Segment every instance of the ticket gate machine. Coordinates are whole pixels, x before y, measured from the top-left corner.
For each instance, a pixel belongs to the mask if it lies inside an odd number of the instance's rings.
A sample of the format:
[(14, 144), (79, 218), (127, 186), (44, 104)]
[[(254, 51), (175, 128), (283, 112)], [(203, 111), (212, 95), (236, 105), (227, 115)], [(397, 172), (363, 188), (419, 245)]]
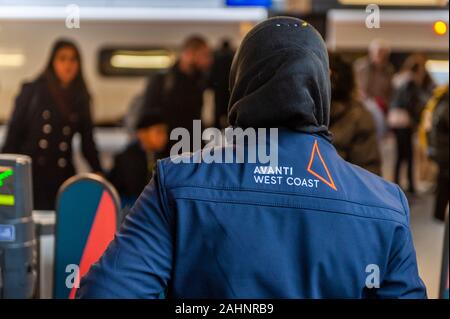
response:
[(0, 154), (0, 299), (5, 298), (12, 298), (17, 299), (28, 298), (32, 298), (34, 294), (36, 279), (36, 244), (34, 226), (32, 218), (33, 201), (32, 190), (32, 177), (31, 158), (23, 155), (7, 154)]

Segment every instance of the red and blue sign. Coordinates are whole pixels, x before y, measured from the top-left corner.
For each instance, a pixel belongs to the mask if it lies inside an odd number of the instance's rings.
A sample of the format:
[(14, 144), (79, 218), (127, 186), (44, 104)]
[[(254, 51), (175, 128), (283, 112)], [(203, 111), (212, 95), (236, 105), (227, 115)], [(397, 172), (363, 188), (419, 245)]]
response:
[(92, 174), (87, 174), (74, 177), (64, 183), (59, 192), (56, 211), (55, 242), (54, 287), (54, 298), (65, 299), (73, 299), (78, 285), (68, 285), (68, 277), (72, 274), (67, 270), (74, 266), (78, 269), (78, 278), (82, 278), (89, 270), (90, 266), (99, 259), (113, 238), (117, 230), (119, 217), (119, 201), (116, 191), (107, 181), (100, 177)]

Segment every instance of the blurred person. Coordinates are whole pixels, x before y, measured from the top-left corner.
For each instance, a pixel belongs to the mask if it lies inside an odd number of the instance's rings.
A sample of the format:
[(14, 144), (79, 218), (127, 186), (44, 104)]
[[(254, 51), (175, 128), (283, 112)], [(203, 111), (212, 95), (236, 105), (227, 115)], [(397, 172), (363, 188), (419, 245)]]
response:
[(360, 101), (362, 104), (370, 113), (371, 114), (375, 124), (377, 139), (379, 145), (382, 145), (381, 144), (389, 131), (388, 126), (386, 122), (386, 116), (375, 101), (370, 99), (368, 99)]
[(93, 137), (93, 126), (90, 108), (90, 96), (82, 72), (81, 56), (75, 44), (69, 40), (63, 39), (55, 42), (45, 69), (34, 81), (24, 84), (15, 102), (15, 107), (11, 118), (2, 152), (7, 153), (15, 153), (28, 155), (32, 158), (34, 209), (41, 210), (55, 210), (55, 201), (58, 189), (64, 181), (75, 174), (75, 170), (72, 158), (72, 141), (74, 134), (80, 132), (82, 151), (94, 172), (102, 172), (95, 143)]
[(402, 87), (411, 82), (414, 76), (417, 78), (416, 85), (409, 87), (409, 90), (416, 90), (415, 97), (418, 99), (417, 104), (418, 109), (417, 112), (420, 113), (432, 95), (436, 85), (426, 69), (426, 64), (427, 58), (424, 54), (418, 53), (414, 53), (407, 57), (398, 73), (393, 76), (392, 81), (394, 93)]
[(436, 197), (434, 207), (434, 215), (437, 220), (445, 221), (446, 211), (449, 201), (449, 88), (447, 84), (444, 91), (437, 92), (439, 99), (437, 104), (434, 109), (432, 117), (432, 126), (430, 134), (431, 157), (435, 160), (439, 168), (439, 172), (437, 178)]
[[(168, 126), (169, 132), (178, 127), (186, 128), (192, 135), (193, 119), (201, 119), (201, 114), (203, 102), (203, 93), (206, 87), (206, 74), (212, 62), (211, 52), (207, 43), (203, 37), (194, 35), (187, 38), (182, 45), (180, 56), (174, 66), (165, 73), (158, 74), (152, 78), (146, 88), (142, 110), (144, 113), (150, 110), (157, 110), (162, 116), (164, 121)], [(169, 155), (170, 147), (175, 143), (170, 140), (163, 155)]]
[(388, 125), (392, 128), (396, 138), (397, 157), (394, 176), (396, 184), (400, 184), (400, 173), (403, 162), (406, 162), (407, 168), (408, 186), (407, 191), (413, 194), (416, 192), (414, 182), (414, 164), (413, 135), (420, 120), (420, 115), (424, 107), (432, 85), (431, 80), (425, 68), (425, 60), (419, 55), (412, 55), (406, 59), (400, 72), (396, 77), (394, 82), (396, 86), (388, 116)]
[(345, 62), (337, 53), (330, 56), (330, 64), (332, 95), (332, 100), (330, 112), (330, 124), (329, 128), (333, 136), (333, 144), (338, 152), (345, 160), (368, 170), (377, 175), (381, 175), (381, 161), (377, 139), (377, 132), (372, 114), (360, 103), (354, 98), (355, 92), (354, 77), (352, 67), (349, 63)]
[(418, 127), (419, 133), (418, 147), (414, 149), (413, 156), (416, 161), (415, 165), (418, 177), (417, 179), (422, 187), (432, 184), (429, 182), (434, 181), (435, 166), (429, 158), (426, 150), (421, 143), (420, 134), (420, 119), (427, 103), (432, 96), (435, 84), (430, 75), (426, 69), (426, 64), (427, 58), (424, 54), (418, 53), (414, 53), (407, 57), (398, 73), (393, 76), (393, 85), (394, 93), (411, 80), (411, 69), (418, 65), (420, 70), (419, 71), (420, 84), (416, 86), (410, 86), (409, 90), (415, 90), (415, 93), (411, 92), (417, 100), (416, 104), (417, 110), (415, 111), (419, 118), (416, 124), (418, 124), (414, 130), (414, 134)]
[(214, 102), (215, 106), (214, 117), (214, 127), (222, 129), (228, 126), (227, 117), (227, 111), (230, 94), (228, 86), (229, 80), (229, 73), (234, 55), (234, 51), (229, 40), (223, 40), (219, 49), (214, 53), (214, 61), (211, 67), (209, 83), (214, 92)]
[(376, 39), (370, 42), (368, 56), (363, 57), (355, 61), (354, 67), (356, 83), (361, 100), (373, 100), (383, 112), (385, 115), (389, 106), (392, 93), (392, 78), (394, 74), (394, 66), (389, 62), (390, 52), (390, 47), (386, 42), (380, 39)]
[(424, 160), (426, 163), (419, 172), (421, 177), (421, 181), (427, 183), (430, 190), (434, 190), (438, 167), (432, 157), (433, 148), (430, 142), (430, 135), (433, 128), (433, 115), (436, 108), (448, 92), (448, 84), (436, 87), (433, 91), (433, 94), (427, 102), (425, 107), (421, 114), (418, 130), (418, 145), (420, 153), (423, 154)]
[(145, 187), (149, 182), (156, 164), (156, 153), (161, 151), (165, 148), (168, 138), (167, 126), (163, 121), (161, 116), (156, 113), (150, 113), (142, 116), (135, 125), (135, 136), (123, 152), (122, 152), (115, 157), (113, 167), (109, 174), (108, 178), (117, 190), (121, 198), (122, 207), (131, 207)]
[[(419, 276), (409, 221), (408, 202), (399, 187), (342, 159), (330, 142), (331, 134), (328, 129), (331, 93), (327, 48), (321, 36), (309, 23), (296, 18), (274, 17), (258, 24), (245, 36), (234, 58), (230, 75), (231, 95), (228, 112), (229, 124), (238, 129), (277, 128), (278, 168), (266, 163), (219, 163), (194, 162), (203, 151), (158, 161), (154, 177), (131, 210), (117, 235), (101, 258), (82, 279), (77, 294), (78, 298), (157, 298), (164, 290), (170, 298), (426, 298), (426, 289)], [(371, 269), (378, 270), (379, 278), (371, 281)], [(213, 149), (219, 151), (236, 149), (232, 145)], [(268, 177), (269, 183), (258, 183), (257, 178)], [(262, 146), (257, 143), (240, 145), (251, 148)]]

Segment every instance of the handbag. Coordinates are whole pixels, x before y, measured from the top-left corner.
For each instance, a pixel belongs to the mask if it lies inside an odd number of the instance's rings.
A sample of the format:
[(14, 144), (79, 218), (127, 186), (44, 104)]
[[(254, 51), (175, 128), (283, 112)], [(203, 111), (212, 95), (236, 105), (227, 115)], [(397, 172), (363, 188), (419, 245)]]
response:
[(393, 108), (389, 110), (387, 120), (389, 126), (394, 129), (398, 129), (407, 128), (411, 126), (411, 117), (407, 110), (403, 108), (400, 108), (396, 107), (398, 108)]

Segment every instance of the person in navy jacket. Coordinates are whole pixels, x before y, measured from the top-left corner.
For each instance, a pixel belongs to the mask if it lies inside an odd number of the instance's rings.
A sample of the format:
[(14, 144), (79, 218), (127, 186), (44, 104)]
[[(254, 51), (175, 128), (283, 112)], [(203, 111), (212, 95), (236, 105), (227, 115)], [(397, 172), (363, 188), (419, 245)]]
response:
[[(229, 123), (235, 128), (278, 128), (278, 163), (276, 167), (248, 161), (243, 163), (177, 163), (173, 158), (159, 161), (153, 178), (141, 195), (105, 253), (82, 280), (78, 293), (78, 298), (158, 298), (162, 292), (169, 298), (426, 298), (426, 290), (419, 276), (414, 246), (409, 225), (409, 212), (407, 200), (398, 186), (343, 160), (332, 145), (328, 129), (330, 105), (330, 81), (327, 49), (319, 33), (308, 23), (295, 18), (275, 17), (258, 24), (244, 38), (233, 62), (230, 75), (231, 96), (228, 113)], [(201, 154), (197, 152), (192, 155), (183, 155), (185, 160), (195, 159)]]

